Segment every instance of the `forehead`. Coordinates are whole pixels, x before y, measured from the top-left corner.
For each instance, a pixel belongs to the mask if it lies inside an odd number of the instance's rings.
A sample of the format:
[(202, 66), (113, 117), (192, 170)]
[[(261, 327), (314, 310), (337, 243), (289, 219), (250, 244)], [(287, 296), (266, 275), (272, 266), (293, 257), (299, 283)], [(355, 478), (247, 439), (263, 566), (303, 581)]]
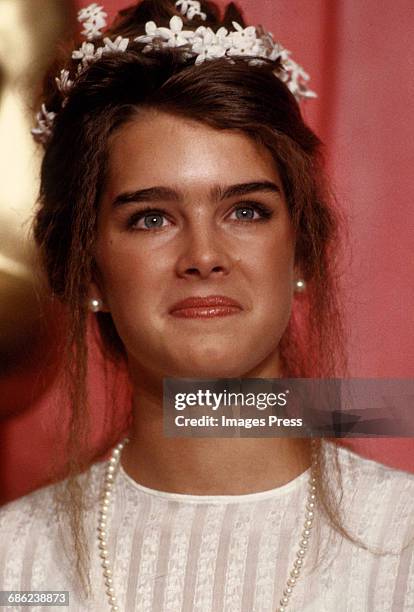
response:
[(219, 130), (197, 121), (186, 119), (162, 112), (143, 111), (132, 120), (122, 126), (112, 137), (109, 144), (109, 156), (107, 188), (113, 193), (143, 185), (162, 184), (175, 185), (182, 189), (206, 185), (210, 186), (211, 181), (223, 183), (236, 183), (264, 179), (280, 182), (276, 165), (270, 152), (262, 145), (256, 142), (246, 134), (233, 130)]

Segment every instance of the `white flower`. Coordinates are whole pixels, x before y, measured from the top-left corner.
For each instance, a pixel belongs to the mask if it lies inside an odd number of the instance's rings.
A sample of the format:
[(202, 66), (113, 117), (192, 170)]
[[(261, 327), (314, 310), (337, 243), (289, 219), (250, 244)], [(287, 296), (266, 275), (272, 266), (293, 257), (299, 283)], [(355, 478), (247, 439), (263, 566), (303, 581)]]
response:
[(168, 47), (179, 47), (187, 44), (189, 39), (190, 39), (194, 36), (194, 32), (190, 30), (187, 31), (183, 30), (183, 22), (181, 18), (177, 16), (173, 16), (170, 20), (169, 24), (169, 28), (161, 27), (157, 27), (157, 35), (166, 41)]
[(245, 41), (241, 41), (235, 44), (234, 42), (227, 52), (227, 56), (250, 56), (265, 57), (265, 54), (261, 45), (257, 42), (253, 42), (249, 43)]
[(272, 33), (265, 31), (260, 25), (257, 30), (261, 32), (260, 39), (265, 51), (265, 55), (269, 60), (276, 61), (278, 58), (282, 61), (288, 59), (290, 52), (283, 47), (280, 43), (274, 41)]
[(236, 31), (240, 33), (242, 35), (249, 38), (256, 37), (256, 27), (254, 26), (249, 26), (245, 28), (242, 27), (238, 22), (232, 21), (232, 24)]
[(265, 52), (264, 46), (260, 38), (257, 37), (255, 27), (251, 26), (244, 28), (236, 22), (231, 22), (236, 30), (229, 34), (230, 47), (228, 51), (227, 55), (231, 56), (238, 55), (250, 55), (263, 56)]
[(47, 110), (44, 104), (42, 104), (41, 109), (36, 116), (37, 123), (37, 127), (31, 129), (31, 132), (35, 140), (36, 141), (46, 145), (52, 134), (54, 120), (56, 116), (56, 113), (47, 111)]
[(101, 37), (102, 35), (101, 29), (106, 26), (106, 21), (102, 19), (96, 19), (84, 23), (84, 28), (81, 33), (89, 40), (93, 40)]
[(195, 32), (194, 38), (192, 42), (192, 50), (197, 56), (194, 64), (201, 64), (207, 59), (212, 59), (222, 57), (224, 56), (228, 47), (228, 43), (226, 41), (227, 30), (223, 27), (216, 33), (210, 28), (205, 28), (204, 26), (200, 26)]
[(102, 34), (101, 29), (106, 27), (107, 23), (106, 19), (108, 14), (96, 3), (94, 3), (78, 12), (78, 21), (83, 23), (84, 28), (81, 33), (89, 40), (101, 37)]
[(145, 26), (146, 35), (142, 35), (133, 39), (138, 42), (148, 43), (143, 51), (145, 52), (152, 48), (154, 42), (162, 47), (179, 47), (187, 45), (189, 40), (194, 37), (194, 31), (183, 31), (183, 22), (181, 18), (177, 16), (173, 16), (170, 20), (169, 24), (170, 28), (163, 27), (159, 27), (152, 21), (146, 23)]
[(269, 59), (274, 61), (278, 59), (280, 59), (283, 63), (283, 61), (287, 61), (289, 56), (289, 52), (280, 45), (279, 44), (275, 44), (272, 50), (268, 55)]
[(318, 98), (317, 93), (312, 90), (309, 89), (305, 86), (301, 86), (298, 99), (307, 98)]
[[(224, 27), (220, 27), (215, 33), (215, 37), (217, 44), (219, 44), (223, 46), (227, 49), (231, 46), (231, 38), (226, 28)], [(212, 31), (210, 27), (209, 29), (211, 31)]]
[(100, 59), (103, 55), (118, 52), (125, 52), (129, 43), (129, 39), (118, 36), (114, 41), (107, 37), (103, 38), (104, 45), (96, 48), (93, 43), (88, 42), (84, 42), (80, 48), (72, 53), (72, 59), (81, 60), (77, 70), (78, 75), (84, 72), (88, 68), (90, 64)]
[(72, 58), (75, 59), (80, 60), (77, 71), (78, 75), (82, 73), (94, 62), (101, 58), (104, 51), (105, 47), (98, 47), (95, 51), (95, 47), (93, 43), (88, 43), (84, 42), (80, 48), (72, 53)]
[(190, 1), (188, 0), (177, 0), (177, 1), (175, 4), (176, 8), (180, 8), (180, 11), (183, 16), (185, 16), (188, 9), (190, 5)]
[(293, 95), (299, 100), (303, 98), (313, 98), (317, 97), (317, 94), (308, 88), (306, 83), (310, 77), (304, 70), (302, 67), (289, 57), (282, 64), (286, 71), (276, 75), (281, 80), (286, 83), (287, 86)]
[(200, 2), (196, 0), (178, 0), (175, 4), (176, 8), (181, 7), (180, 11), (182, 15), (187, 17), (190, 21), (194, 16), (200, 16), (204, 20), (206, 19), (207, 15), (203, 12), (201, 10)]
[(134, 41), (143, 43), (147, 43), (143, 50), (143, 54), (153, 49), (153, 41), (160, 38), (160, 34), (158, 33), (158, 29), (156, 24), (154, 21), (146, 22), (145, 27), (146, 34), (136, 37)]
[(81, 60), (82, 62), (95, 61), (95, 47), (93, 43), (87, 42), (83, 42), (80, 48), (72, 52), (72, 58), (74, 59)]
[(287, 53), (285, 49), (278, 43), (274, 41), (272, 33), (264, 30), (262, 26), (258, 26), (256, 30), (259, 35), (260, 40), (263, 48), (263, 52), (261, 56), (273, 61), (275, 61), (279, 58), (285, 53), (287, 58)]
[(102, 40), (105, 44), (102, 50), (102, 54), (108, 53), (119, 52), (125, 52), (127, 48), (129, 43), (129, 39), (119, 36), (113, 41), (107, 37)]
[(59, 90), (65, 95), (67, 95), (72, 87), (73, 85), (73, 81), (69, 79), (70, 74), (68, 70), (61, 70), (60, 75), (60, 76), (55, 78), (55, 81)]
[[(107, 13), (104, 11), (102, 6), (100, 6), (96, 3), (92, 3), (92, 4), (78, 11), (78, 15), (77, 17), (78, 21), (82, 23), (94, 19), (104, 19), (107, 17)], [(106, 21), (105, 24), (106, 26)]]
[(153, 40), (157, 35), (157, 27), (155, 22), (153, 21), (148, 21), (145, 25), (145, 29), (146, 35), (142, 35), (135, 38), (134, 41), (138, 42), (147, 43), (151, 43)]
[(232, 24), (236, 31), (232, 33), (232, 39), (238, 41), (249, 41), (251, 42), (257, 39), (255, 26), (249, 26), (244, 28), (239, 24), (233, 20)]

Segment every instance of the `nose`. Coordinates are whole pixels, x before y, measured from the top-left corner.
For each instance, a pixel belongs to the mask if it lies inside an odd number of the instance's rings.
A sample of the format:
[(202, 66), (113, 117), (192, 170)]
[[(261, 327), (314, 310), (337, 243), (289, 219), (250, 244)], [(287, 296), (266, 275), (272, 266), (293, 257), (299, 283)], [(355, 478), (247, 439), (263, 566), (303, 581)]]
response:
[(209, 224), (205, 223), (194, 224), (191, 228), (189, 227), (183, 232), (181, 248), (179, 256), (177, 260), (177, 274), (181, 277), (194, 277), (207, 278), (213, 273), (216, 275), (224, 276), (228, 274), (230, 269), (230, 257), (226, 249), (226, 243), (213, 223)]

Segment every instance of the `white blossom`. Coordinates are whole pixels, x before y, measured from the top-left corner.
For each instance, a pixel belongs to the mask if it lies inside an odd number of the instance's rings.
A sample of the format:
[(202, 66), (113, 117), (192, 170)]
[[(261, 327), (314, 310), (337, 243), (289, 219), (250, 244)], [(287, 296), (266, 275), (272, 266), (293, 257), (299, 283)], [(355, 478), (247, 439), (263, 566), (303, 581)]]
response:
[(81, 33), (89, 40), (93, 40), (101, 37), (102, 35), (101, 29), (106, 26), (106, 22), (103, 20), (92, 20), (92, 21), (84, 23), (84, 28)]
[(93, 3), (84, 8), (79, 10), (78, 15), (78, 21), (83, 22), (90, 19), (95, 18), (102, 15), (106, 17), (108, 15), (104, 12), (103, 8), (96, 3)]
[(249, 26), (244, 28), (239, 24), (233, 20), (232, 24), (235, 29), (235, 31), (231, 33), (231, 39), (233, 43), (238, 45), (243, 42), (246, 44), (251, 44), (255, 42), (258, 38), (256, 34), (256, 28), (253, 26)]
[(232, 21), (232, 24), (236, 32), (243, 36), (247, 38), (255, 38), (256, 36), (256, 27), (254, 26), (249, 26), (245, 28), (242, 27), (238, 22)]
[(266, 57), (261, 46), (260, 43), (254, 42), (250, 42), (241, 40), (238, 44), (234, 44), (228, 49), (227, 54), (229, 56), (249, 56)]
[(145, 30), (146, 34), (144, 35), (139, 36), (134, 39), (137, 42), (148, 43), (152, 43), (153, 39), (158, 36), (157, 35), (157, 27), (155, 22), (153, 21), (148, 21), (145, 25)]
[(285, 56), (288, 57), (288, 53), (279, 43), (274, 41), (272, 33), (267, 31), (263, 30), (262, 26), (257, 26), (257, 32), (261, 41), (263, 49), (261, 56), (266, 58), (272, 61), (276, 61), (277, 59), (281, 59)]
[(68, 70), (64, 69), (60, 71), (60, 76), (55, 78), (55, 81), (59, 90), (63, 93), (61, 94), (67, 95), (72, 87), (73, 85), (73, 81), (69, 79), (70, 75), (70, 74)]
[(282, 62), (288, 77), (282, 78), (291, 92), (297, 99), (306, 98), (312, 98), (317, 97), (316, 93), (307, 88), (306, 82), (311, 78), (309, 76), (302, 67), (289, 57), (288, 59)]
[(174, 16), (170, 19), (169, 28), (156, 26), (155, 22), (151, 21), (146, 23), (145, 26), (146, 35), (142, 35), (133, 39), (138, 42), (148, 43), (144, 50), (145, 51), (153, 48), (153, 44), (163, 47), (181, 47), (187, 45), (189, 40), (194, 37), (194, 32), (190, 30), (183, 30), (183, 20), (178, 16)]
[(154, 40), (160, 39), (160, 34), (158, 33), (158, 29), (154, 21), (150, 21), (145, 23), (145, 30), (146, 34), (136, 37), (134, 41), (143, 43), (147, 43), (143, 49), (143, 53), (147, 53), (149, 51), (153, 49), (153, 44)]
[(102, 54), (117, 52), (125, 52), (127, 48), (129, 43), (129, 39), (119, 36), (113, 41), (107, 37), (102, 40), (105, 44), (102, 50)]
[(174, 4), (177, 8), (181, 7), (180, 11), (182, 15), (187, 17), (187, 19), (192, 20), (196, 16), (200, 16), (204, 20), (206, 19), (207, 15), (203, 12), (201, 10), (200, 2), (196, 0), (179, 0)]
[(194, 64), (200, 64), (207, 59), (219, 58), (224, 56), (228, 47), (226, 40), (227, 31), (225, 28), (221, 28), (221, 32), (214, 33), (213, 29), (202, 26), (197, 29), (196, 34), (192, 43), (192, 50), (197, 56)]
[(46, 145), (52, 134), (54, 120), (56, 116), (56, 113), (47, 111), (45, 104), (41, 104), (41, 109), (36, 116), (37, 123), (37, 127), (31, 129), (31, 133), (36, 141)]
[(82, 43), (81, 47), (72, 53), (72, 58), (80, 61), (77, 71), (78, 75), (84, 72), (88, 68), (90, 64), (100, 59), (104, 54), (108, 54), (116, 52), (125, 52), (129, 43), (129, 39), (118, 36), (115, 40), (111, 40), (108, 36), (103, 39), (104, 45), (96, 48), (93, 43), (87, 42)]
[(83, 42), (80, 48), (72, 52), (72, 58), (86, 62), (95, 60), (95, 47), (93, 43), (87, 42)]
[(82, 33), (89, 41), (103, 36), (101, 30), (106, 27), (107, 23), (106, 19), (108, 14), (102, 9), (104, 8), (95, 3), (94, 3), (78, 12), (78, 21), (82, 23), (84, 27)]
[(231, 56), (238, 55), (252, 55), (263, 56), (265, 53), (265, 48), (260, 38), (256, 34), (256, 30), (254, 26), (251, 26), (244, 28), (236, 22), (232, 22), (235, 31), (229, 34), (230, 47), (228, 51), (227, 55)]
[(194, 36), (194, 32), (190, 30), (183, 30), (183, 22), (181, 18), (177, 16), (173, 16), (170, 20), (169, 24), (169, 28), (161, 27), (157, 27), (157, 33), (162, 39), (166, 41), (168, 47), (179, 47), (187, 44), (189, 39), (190, 39)]

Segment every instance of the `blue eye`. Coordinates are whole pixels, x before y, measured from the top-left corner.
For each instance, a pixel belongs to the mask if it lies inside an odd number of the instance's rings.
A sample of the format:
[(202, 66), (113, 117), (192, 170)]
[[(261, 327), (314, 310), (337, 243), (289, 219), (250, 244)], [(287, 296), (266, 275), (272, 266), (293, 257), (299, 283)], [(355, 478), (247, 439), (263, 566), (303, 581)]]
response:
[[(167, 221), (167, 216), (165, 211), (149, 207), (135, 213), (128, 219), (127, 228), (132, 231), (136, 230), (145, 231), (164, 229), (168, 225), (162, 221)], [(235, 213), (237, 222), (245, 223), (250, 221), (255, 222), (262, 222), (272, 217), (273, 211), (265, 205), (256, 203), (252, 203), (240, 204), (233, 209), (231, 216)], [(142, 218), (144, 223), (139, 225)]]
[[(258, 221), (262, 221), (271, 217), (273, 213), (270, 209), (262, 205), (263, 204), (254, 203), (252, 204), (240, 205), (232, 212), (235, 212), (237, 217), (237, 221), (251, 221), (249, 220)], [(254, 218), (254, 213), (258, 213), (259, 217)], [(242, 213), (240, 217), (238, 214), (239, 212)]]
[[(149, 208), (148, 209), (142, 210), (132, 215), (128, 221), (128, 229), (135, 230), (135, 229), (142, 230), (147, 231), (145, 230), (159, 229), (164, 227), (163, 218), (165, 219), (165, 214), (163, 211)], [(138, 223), (142, 218), (144, 221), (144, 226), (139, 226), (138, 228)]]
[(154, 227), (161, 227), (162, 225), (162, 219), (163, 215), (159, 213), (153, 213), (151, 214), (147, 214), (143, 217), (145, 226), (149, 228), (150, 229)]
[[(236, 208), (235, 212), (238, 219), (243, 219), (241, 220), (248, 219), (253, 219), (254, 217), (255, 211), (250, 207), (241, 207), (237, 209)], [(240, 213), (244, 213), (240, 215), (237, 214)]]

